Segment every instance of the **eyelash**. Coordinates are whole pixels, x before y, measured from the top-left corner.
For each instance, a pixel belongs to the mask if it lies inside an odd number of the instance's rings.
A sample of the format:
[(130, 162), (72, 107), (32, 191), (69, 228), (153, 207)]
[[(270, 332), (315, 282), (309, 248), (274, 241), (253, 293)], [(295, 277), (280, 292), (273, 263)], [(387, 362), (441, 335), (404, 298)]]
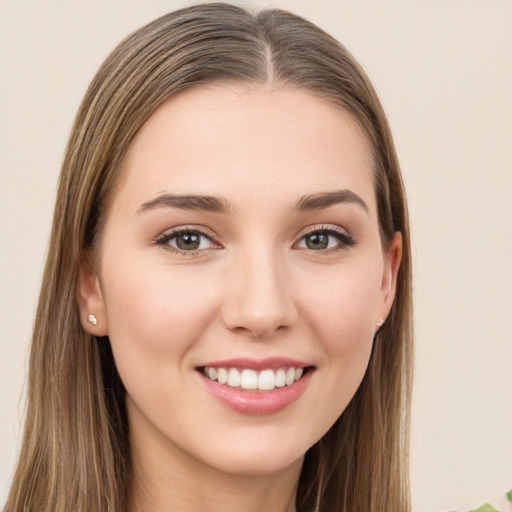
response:
[(169, 232), (164, 233), (155, 240), (155, 244), (170, 252), (186, 256), (192, 256), (209, 249), (201, 249), (186, 251), (172, 246), (168, 243), (182, 234), (191, 234), (198, 235), (201, 237), (207, 238), (215, 249), (219, 248), (222, 246), (213, 239), (212, 235), (196, 227), (192, 228), (182, 227), (184, 228), (178, 228)]
[[(212, 235), (198, 228), (190, 228), (184, 227), (167, 232), (158, 237), (155, 241), (155, 245), (162, 247), (163, 249), (173, 253), (188, 256), (193, 256), (212, 248), (217, 249), (222, 247), (219, 243), (215, 241)], [(338, 242), (337, 246), (331, 248), (315, 250), (309, 249), (313, 253), (320, 255), (347, 249), (356, 245), (357, 241), (347, 232), (341, 228), (330, 226), (313, 226), (306, 231), (294, 245), (295, 246), (309, 236), (316, 234), (326, 235), (335, 238)], [(191, 234), (206, 238), (210, 241), (213, 247), (205, 249), (189, 250), (181, 250), (170, 245), (168, 242), (184, 234)], [(303, 249), (308, 250), (308, 248)]]
[(350, 248), (356, 245), (357, 241), (345, 230), (336, 226), (314, 226), (307, 229), (305, 233), (302, 234), (299, 240), (295, 245), (302, 242), (309, 236), (317, 234), (326, 235), (335, 238), (338, 242), (336, 246), (330, 248), (315, 250), (307, 248), (300, 248), (303, 250), (307, 250), (312, 254), (319, 257), (330, 254)]

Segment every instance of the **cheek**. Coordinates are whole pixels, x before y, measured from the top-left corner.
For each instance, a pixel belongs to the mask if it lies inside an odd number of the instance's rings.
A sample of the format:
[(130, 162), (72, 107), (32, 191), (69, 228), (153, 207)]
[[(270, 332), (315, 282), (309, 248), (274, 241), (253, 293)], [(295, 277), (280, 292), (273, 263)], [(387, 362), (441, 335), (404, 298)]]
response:
[(324, 276), (316, 279), (313, 293), (309, 292), (304, 313), (310, 317), (312, 323), (318, 331), (322, 333), (322, 337), (328, 345), (328, 349), (335, 352), (357, 350), (362, 340), (372, 339), (375, 329), (375, 323), (381, 300), (381, 282), (382, 278), (378, 267), (368, 265), (361, 268), (348, 268), (328, 273)]
[(352, 268), (346, 271), (333, 272), (324, 279), (316, 281), (315, 293), (311, 295), (305, 312), (316, 337), (323, 345), (326, 381), (325, 386), (330, 391), (324, 395), (331, 400), (332, 420), (336, 419), (346, 407), (359, 386), (367, 367), (371, 353), (375, 329), (375, 322), (381, 298), (380, 287), (382, 279), (379, 266), (370, 265), (360, 268)]
[(199, 273), (173, 271), (172, 267), (161, 265), (146, 265), (127, 260), (118, 263), (105, 258), (103, 269), (104, 281), (104, 297), (107, 311), (109, 335), (120, 373), (125, 366), (136, 368), (139, 373), (157, 373), (159, 368), (178, 365), (185, 355), (190, 346), (194, 344), (210, 321), (216, 309), (214, 286), (201, 286), (204, 281)]

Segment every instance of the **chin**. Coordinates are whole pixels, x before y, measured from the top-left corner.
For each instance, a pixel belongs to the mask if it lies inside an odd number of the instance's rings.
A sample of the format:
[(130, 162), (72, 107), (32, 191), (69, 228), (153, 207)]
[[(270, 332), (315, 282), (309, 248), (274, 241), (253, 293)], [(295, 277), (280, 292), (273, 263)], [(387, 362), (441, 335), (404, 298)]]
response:
[(243, 477), (260, 477), (277, 474), (283, 471), (297, 469), (299, 472), (304, 458), (304, 453), (297, 458), (280, 457), (275, 458), (271, 455), (262, 455), (261, 453), (256, 456), (252, 456), (246, 453), (239, 458), (235, 458), (230, 456), (223, 460), (221, 465), (216, 465), (215, 469), (223, 473)]
[(275, 474), (293, 468), (300, 470), (305, 453), (310, 446), (289, 438), (287, 444), (281, 440), (275, 441), (252, 439), (252, 442), (234, 440), (227, 446), (219, 446), (207, 454), (204, 460), (209, 466), (227, 474), (243, 476), (261, 476)]

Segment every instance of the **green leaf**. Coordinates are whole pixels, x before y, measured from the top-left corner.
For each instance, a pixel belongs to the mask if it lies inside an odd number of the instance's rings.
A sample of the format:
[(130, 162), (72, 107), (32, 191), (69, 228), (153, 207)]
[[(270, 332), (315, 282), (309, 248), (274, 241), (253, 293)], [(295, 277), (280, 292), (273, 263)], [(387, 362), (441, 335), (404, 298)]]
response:
[(506, 493), (506, 499), (510, 502), (512, 503), (512, 490), (511, 490)]
[(469, 512), (500, 512), (491, 505), (487, 503), (476, 509)]

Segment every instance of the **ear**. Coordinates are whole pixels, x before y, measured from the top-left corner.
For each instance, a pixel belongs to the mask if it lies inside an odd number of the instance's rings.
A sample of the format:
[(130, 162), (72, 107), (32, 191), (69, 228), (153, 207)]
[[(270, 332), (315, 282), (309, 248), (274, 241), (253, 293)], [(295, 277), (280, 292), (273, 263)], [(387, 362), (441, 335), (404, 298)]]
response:
[(382, 319), (385, 321), (391, 309), (395, 297), (396, 289), (397, 277), (402, 255), (402, 237), (400, 232), (396, 232), (390, 244), (387, 252), (385, 256), (385, 263), (381, 287), (382, 297), (383, 298), (380, 310), (380, 316), (376, 322), (378, 326)]
[[(106, 310), (101, 291), (99, 280), (93, 262), (93, 258), (91, 254), (87, 253), (81, 259), (76, 292), (77, 301), (79, 306), (81, 323), (85, 331), (94, 336), (104, 336), (108, 334), (108, 327)], [(90, 315), (94, 316), (96, 320), (96, 324), (90, 321)]]

